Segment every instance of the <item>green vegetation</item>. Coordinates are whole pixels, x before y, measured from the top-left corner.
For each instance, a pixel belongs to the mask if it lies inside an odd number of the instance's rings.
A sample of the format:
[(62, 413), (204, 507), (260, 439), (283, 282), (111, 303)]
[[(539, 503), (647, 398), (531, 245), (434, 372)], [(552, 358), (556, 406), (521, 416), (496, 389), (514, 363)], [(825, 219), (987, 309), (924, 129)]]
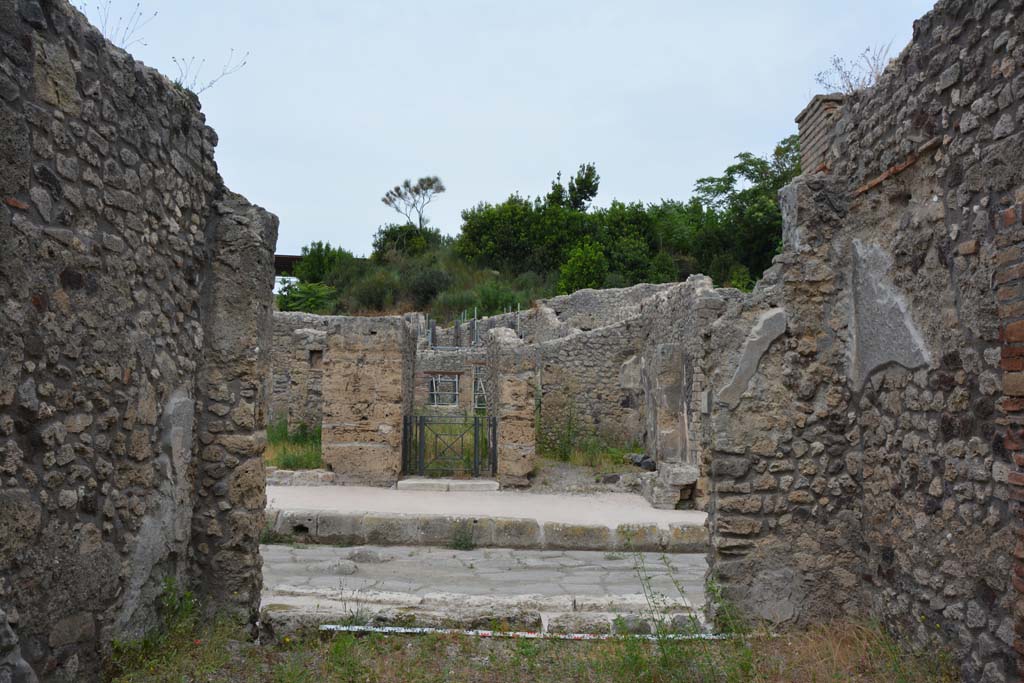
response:
[(118, 669), (111, 679), (117, 683), (203, 681), (207, 683), (369, 682), (376, 683), (544, 683), (548, 682), (639, 683), (790, 683), (800, 681), (875, 683), (954, 683), (958, 678), (946, 659), (933, 653), (908, 654), (875, 623), (839, 622), (771, 638), (763, 633), (726, 641), (647, 640), (635, 637), (593, 642), (544, 640), (482, 639), (451, 635), (394, 636), (341, 633), (328, 637), (313, 632), (261, 646), (245, 642), (241, 630), (221, 621), (167, 638), (135, 667)]
[(799, 173), (799, 145), (797, 135), (784, 139), (767, 158), (743, 152), (721, 175), (699, 179), (688, 201), (664, 200), (656, 204), (612, 202), (608, 207), (592, 207), (601, 181), (594, 164), (583, 164), (566, 184), (558, 174), (545, 195), (530, 199), (515, 192), (499, 204), (481, 203), (463, 211), (459, 236), (451, 239), (430, 225), (422, 210), (445, 187), (436, 176), (406, 182), (389, 191), (382, 201), (407, 219), (405, 223), (382, 226), (375, 235), (372, 256), (360, 259), (345, 249), (320, 241), (303, 248), (303, 257), (292, 274), (298, 279), (278, 296), (278, 308), (326, 314), (351, 314), (423, 310), (443, 321), (475, 308), (480, 315), (491, 315), (518, 305), (528, 308), (534, 300), (587, 287), (621, 287), (643, 282), (681, 281), (693, 273), (706, 273), (719, 285), (749, 290), (769, 265), (781, 242), (781, 217), (777, 192)]
[(562, 412), (562, 418), (558, 423), (545, 429), (541, 424), (539, 411), (535, 418), (536, 437), (538, 453), (541, 457), (591, 468), (600, 473), (620, 472), (628, 469), (624, 456), (628, 454), (643, 451), (642, 445), (635, 443), (623, 444), (601, 434), (588, 425), (584, 425), (577, 416), (574, 404), (569, 402)]
[(473, 524), (470, 522), (464, 522), (455, 526), (450, 545), (452, 549), (466, 551), (476, 549), (476, 544), (473, 535)]
[[(203, 619), (196, 599), (168, 579), (158, 603), (161, 626), (141, 640), (129, 643), (115, 642), (104, 677), (114, 683), (178, 683), (189, 680), (210, 683), (368, 682), (379, 683), (506, 682), (686, 683), (788, 683), (792, 681), (855, 681), (859, 683), (954, 683), (959, 677), (944, 652), (909, 652), (875, 623), (842, 621), (774, 636), (749, 627), (725, 599), (714, 581), (708, 587), (708, 600), (721, 632), (735, 637), (722, 640), (676, 639), (674, 635), (702, 632), (697, 619), (669, 622), (662, 597), (651, 590), (651, 579), (639, 553), (636, 565), (655, 630), (653, 639), (631, 636), (603, 641), (486, 639), (452, 635), (389, 636), (339, 633), (332, 636), (309, 630), (264, 646), (249, 642), (245, 627), (227, 618)], [(356, 612), (344, 623), (354, 625), (368, 624), (370, 616)]]
[(268, 445), (266, 452), (267, 464), (281, 469), (290, 470), (318, 469), (323, 467), (321, 445), (321, 427), (311, 428), (302, 423), (294, 431), (289, 431), (286, 419), (268, 425), (267, 432)]

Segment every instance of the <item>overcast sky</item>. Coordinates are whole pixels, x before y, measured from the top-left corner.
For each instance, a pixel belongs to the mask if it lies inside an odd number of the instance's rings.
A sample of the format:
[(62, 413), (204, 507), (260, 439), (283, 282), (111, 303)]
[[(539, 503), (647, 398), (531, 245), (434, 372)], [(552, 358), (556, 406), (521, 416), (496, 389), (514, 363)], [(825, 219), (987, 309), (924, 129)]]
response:
[[(533, 196), (546, 192), (557, 170), (570, 175), (581, 162), (596, 162), (601, 181), (597, 203), (689, 197), (696, 178), (720, 173), (740, 151), (767, 154), (778, 140), (797, 131), (793, 119), (817, 90), (815, 74), (827, 67), (831, 54), (854, 57), (866, 47), (892, 42), (893, 57), (910, 41), (913, 21), (931, 8), (932, 0), (617, 0), (277, 0), (148, 0), (142, 7), (160, 14), (140, 31), (147, 44), (130, 48), (137, 58), (175, 77), (171, 56), (207, 58), (201, 77), (214, 77), (232, 49), (251, 52), (246, 67), (201, 95), (208, 121), (219, 133), (217, 163), (228, 186), (281, 217), (278, 253), (295, 253), (315, 239), (368, 255), (376, 227), (399, 217), (379, 201), (387, 189), (406, 178), (438, 174), (449, 190), (427, 209), (433, 225), (456, 235), (462, 210), (481, 201), (500, 202), (514, 191)], [(115, 11), (133, 8), (137, 0), (110, 0)]]

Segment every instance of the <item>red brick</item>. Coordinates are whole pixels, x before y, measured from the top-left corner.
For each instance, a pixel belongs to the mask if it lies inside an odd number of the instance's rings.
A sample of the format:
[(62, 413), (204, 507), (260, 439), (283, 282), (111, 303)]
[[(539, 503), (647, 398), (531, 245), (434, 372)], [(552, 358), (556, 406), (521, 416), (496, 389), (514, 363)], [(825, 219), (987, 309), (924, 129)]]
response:
[(1024, 468), (1024, 453), (1020, 452), (1015, 452), (1013, 455), (1014, 463), (1019, 467)]
[(1008, 482), (1012, 485), (1024, 487), (1024, 473), (1012, 471), (1008, 475)]
[(1005, 448), (1010, 451), (1024, 451), (1024, 433), (1018, 430), (1014, 430), (1010, 429), (1004, 435), (1003, 440)]
[(17, 199), (13, 198), (5, 198), (4, 203), (13, 208), (21, 210), (27, 210), (30, 208), (28, 204)]
[(997, 265), (1004, 265), (1020, 261), (1024, 253), (1019, 246), (1014, 246), (999, 250), (996, 256)]
[(1016, 299), (1020, 297), (1022, 293), (1022, 289), (1020, 284), (1007, 284), (997, 288), (997, 298), (1000, 302), (1004, 302)]
[(1004, 320), (1008, 319), (1012, 319), (1024, 316), (1024, 302), (1015, 302), (1011, 303), (999, 303), (997, 307), (999, 318)]
[(995, 281), (998, 286), (1012, 281), (1016, 281), (1024, 278), (1024, 264), (1015, 264), (997, 270)]
[(1024, 411), (1024, 399), (1020, 399), (1005, 397), (999, 401), (999, 409), (1008, 413), (1019, 412)]
[(1024, 396), (1024, 373), (1016, 372), (1005, 373), (1003, 377), (1003, 394), (1011, 396)]
[(1014, 343), (1024, 342), (1024, 320), (1021, 320), (1008, 324), (1003, 327), (1003, 332), (1002, 336), (1004, 341)]
[(1001, 357), (1003, 358), (1024, 357), (1024, 345), (1011, 345), (1005, 342), (1001, 349)]
[(999, 366), (1005, 371), (1020, 371), (1024, 370), (1024, 358), (1018, 357), (1014, 358), (1003, 358)]

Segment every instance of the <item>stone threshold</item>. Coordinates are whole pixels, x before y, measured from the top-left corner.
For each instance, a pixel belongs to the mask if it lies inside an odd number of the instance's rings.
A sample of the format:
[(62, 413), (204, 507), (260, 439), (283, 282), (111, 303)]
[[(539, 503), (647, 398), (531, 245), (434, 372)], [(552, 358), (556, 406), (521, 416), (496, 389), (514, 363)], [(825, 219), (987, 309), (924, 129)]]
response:
[(498, 481), (484, 478), (468, 479), (432, 478), (424, 477), (408, 477), (398, 481), (395, 487), (398, 490), (425, 491), (454, 492), (487, 492), (500, 490), (500, 485)]

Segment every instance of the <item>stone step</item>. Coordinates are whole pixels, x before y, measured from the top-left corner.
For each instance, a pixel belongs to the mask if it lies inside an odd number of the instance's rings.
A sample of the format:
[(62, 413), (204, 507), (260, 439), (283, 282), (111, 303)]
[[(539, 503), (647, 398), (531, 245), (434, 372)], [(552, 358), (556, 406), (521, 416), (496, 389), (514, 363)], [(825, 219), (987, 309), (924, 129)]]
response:
[(383, 601), (374, 600), (371, 596), (350, 595), (345, 598), (328, 599), (319, 594), (291, 595), (277, 591), (265, 596), (260, 618), (261, 633), (265, 638), (278, 639), (329, 624), (337, 625), (394, 626), (469, 629), (498, 629), (547, 633), (630, 634), (656, 633), (660, 629), (675, 632), (704, 632), (705, 620), (690, 606), (665, 607), (655, 615), (651, 613), (641, 595), (635, 603), (619, 599), (603, 604), (599, 595), (581, 599), (577, 610), (563, 600), (506, 600), (467, 602), (459, 595), (435, 596), (435, 600), (418, 602), (411, 596), (390, 595)]
[(500, 485), (498, 481), (491, 479), (458, 479), (415, 477), (408, 477), (398, 481), (395, 488), (399, 490), (416, 491), (463, 492), (487, 492), (500, 490)]
[(705, 553), (708, 545), (706, 527), (681, 522), (664, 526), (656, 524), (621, 524), (615, 527), (557, 522), (540, 522), (534, 519), (497, 517), (310, 510), (267, 510), (264, 539), (269, 542), (317, 543), (350, 546), (369, 544), (383, 546), (403, 545), (484, 547), (532, 549), (665, 552), (674, 553)]

